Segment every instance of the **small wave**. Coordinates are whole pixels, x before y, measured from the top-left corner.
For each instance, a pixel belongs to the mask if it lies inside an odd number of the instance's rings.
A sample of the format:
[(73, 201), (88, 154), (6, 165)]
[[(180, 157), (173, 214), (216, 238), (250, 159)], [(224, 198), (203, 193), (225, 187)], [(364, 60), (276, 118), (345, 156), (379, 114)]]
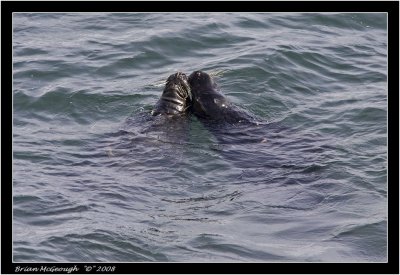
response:
[(227, 200), (231, 201), (233, 200), (241, 194), (239, 191), (235, 191), (231, 193), (224, 195), (206, 195), (207, 196), (189, 198), (179, 199), (174, 200), (170, 199), (162, 199), (163, 201), (177, 203), (190, 203), (195, 202), (212, 201), (216, 200), (221, 201)]
[[(217, 13), (142, 13), (72, 14), (18, 13), (13, 15), (13, 218), (14, 260), (30, 262), (113, 261), (139, 262), (218, 261), (383, 261), (387, 255), (387, 56), (387, 14), (349, 13)], [(185, 121), (158, 120), (148, 114), (161, 94), (167, 76), (179, 70), (189, 74), (196, 70), (205, 70), (217, 79), (223, 93), (235, 104), (255, 114), (260, 123), (234, 128), (205, 125), (193, 115)]]
[[(117, 262), (139, 262), (162, 261), (166, 261), (167, 259), (163, 254), (153, 250), (148, 245), (144, 245), (142, 241), (138, 239), (116, 234), (112, 232), (102, 230), (92, 232), (76, 234), (67, 234), (63, 236), (55, 237), (49, 237), (48, 240), (44, 241), (40, 244), (46, 250), (52, 250), (57, 252), (58, 262), (60, 259), (69, 259), (69, 261), (107, 261), (111, 260)], [(109, 255), (114, 255), (110, 259)]]

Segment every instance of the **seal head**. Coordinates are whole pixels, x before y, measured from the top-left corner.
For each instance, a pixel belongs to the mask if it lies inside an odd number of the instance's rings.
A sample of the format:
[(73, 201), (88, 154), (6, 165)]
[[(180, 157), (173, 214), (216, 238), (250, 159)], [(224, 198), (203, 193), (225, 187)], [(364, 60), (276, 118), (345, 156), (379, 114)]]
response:
[(192, 110), (195, 115), (202, 118), (217, 119), (223, 115), (224, 110), (229, 105), (226, 99), (218, 90), (218, 86), (211, 77), (211, 76), (204, 72), (200, 71), (194, 71), (189, 77), (189, 82), (193, 98), (192, 106)]
[(229, 101), (222, 93), (220, 93), (217, 85), (210, 75), (202, 71), (195, 71), (190, 75), (188, 80), (190, 85), (192, 96), (192, 112), (200, 119), (212, 122), (233, 124), (247, 122), (251, 119), (247, 114), (231, 103)]
[(183, 72), (178, 72), (169, 76), (162, 94), (160, 98), (152, 112), (153, 116), (165, 114), (167, 115), (171, 115), (184, 114), (191, 104), (191, 96), (192, 98), (190, 87), (187, 76)]

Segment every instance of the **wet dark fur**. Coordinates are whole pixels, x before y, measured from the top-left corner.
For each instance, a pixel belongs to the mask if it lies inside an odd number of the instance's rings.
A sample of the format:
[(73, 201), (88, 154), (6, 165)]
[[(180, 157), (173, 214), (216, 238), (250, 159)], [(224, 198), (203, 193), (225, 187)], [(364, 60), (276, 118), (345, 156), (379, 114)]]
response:
[(152, 113), (153, 116), (160, 115), (176, 115), (185, 113), (191, 104), (191, 94), (187, 76), (184, 73), (178, 72), (168, 77), (164, 90)]
[(251, 116), (228, 101), (224, 95), (218, 91), (218, 87), (214, 80), (207, 73), (200, 71), (194, 71), (189, 77), (189, 82), (193, 99), (191, 109), (194, 114), (200, 119), (215, 122), (224, 122), (232, 124), (245, 122), (249, 122), (252, 120)]

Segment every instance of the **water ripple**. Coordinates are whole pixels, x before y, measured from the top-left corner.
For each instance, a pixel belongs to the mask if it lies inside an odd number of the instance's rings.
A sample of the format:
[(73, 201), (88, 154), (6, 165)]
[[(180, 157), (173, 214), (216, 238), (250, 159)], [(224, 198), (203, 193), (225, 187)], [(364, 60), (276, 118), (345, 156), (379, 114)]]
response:
[[(360, 262), (386, 261), (387, 257), (387, 97), (387, 15), (382, 13), (158, 13), (18, 13), (13, 16), (13, 261), (40, 262), (121, 262), (237, 262), (304, 262)], [(193, 116), (180, 120), (149, 116), (150, 112), (160, 96), (168, 76), (178, 71), (188, 74), (196, 70), (205, 70), (211, 74), (229, 100), (254, 118), (255, 123), (250, 125), (211, 126)]]

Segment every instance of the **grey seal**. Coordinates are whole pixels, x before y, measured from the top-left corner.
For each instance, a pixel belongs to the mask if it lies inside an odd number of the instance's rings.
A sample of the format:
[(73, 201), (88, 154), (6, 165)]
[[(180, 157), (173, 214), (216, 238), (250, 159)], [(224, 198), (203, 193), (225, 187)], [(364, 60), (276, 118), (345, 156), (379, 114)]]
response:
[(251, 122), (252, 120), (251, 116), (231, 103), (219, 90), (218, 86), (210, 75), (202, 71), (195, 71), (190, 75), (188, 79), (190, 86), (192, 97), (192, 101), (191, 110), (196, 116), (202, 120), (205, 120), (213, 122), (225, 122), (230, 124), (245, 123)]
[(152, 111), (152, 116), (163, 115), (177, 115), (186, 113), (186, 112), (191, 105), (191, 93), (189, 85), (187, 76), (182, 72), (178, 72), (169, 76), (167, 80), (161, 97), (157, 103)]

